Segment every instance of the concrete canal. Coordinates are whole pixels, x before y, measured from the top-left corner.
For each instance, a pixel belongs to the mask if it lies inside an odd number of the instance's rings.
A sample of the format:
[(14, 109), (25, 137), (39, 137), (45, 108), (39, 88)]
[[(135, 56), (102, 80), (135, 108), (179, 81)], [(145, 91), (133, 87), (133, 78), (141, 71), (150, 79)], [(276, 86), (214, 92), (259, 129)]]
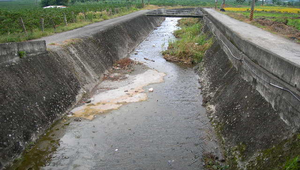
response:
[[(24, 155), (24, 159), (15, 165), (14, 168), (25, 169), (31, 168), (36, 169), (112, 169), (126, 169), (130, 170), (137, 169), (198, 169), (203, 169), (202, 157), (204, 153), (212, 152), (219, 155), (218, 149), (205, 109), (202, 105), (202, 99), (199, 88), (198, 77), (190, 66), (176, 64), (165, 61), (160, 52), (168, 47), (168, 42), (174, 40), (173, 31), (177, 29), (178, 18), (167, 18), (160, 27), (153, 31), (145, 41), (140, 44), (130, 56), (131, 60), (144, 64), (135, 64), (130, 74), (123, 74), (124, 78), (116, 80), (105, 80), (95, 88), (91, 103), (82, 105), (74, 109), (75, 116), (65, 118), (57, 123), (39, 140), (35, 146)], [(92, 109), (94, 111), (87, 114), (84, 112)], [(153, 88), (153, 92), (149, 92), (148, 88)]]

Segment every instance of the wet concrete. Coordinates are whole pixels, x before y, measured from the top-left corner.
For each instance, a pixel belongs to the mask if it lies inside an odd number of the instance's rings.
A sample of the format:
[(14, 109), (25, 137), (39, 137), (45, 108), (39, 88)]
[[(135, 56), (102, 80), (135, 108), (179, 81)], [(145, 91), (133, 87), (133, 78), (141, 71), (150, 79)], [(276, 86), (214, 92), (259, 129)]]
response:
[[(131, 55), (132, 59), (142, 62), (150, 68), (166, 74), (162, 83), (147, 85), (144, 89), (149, 98), (145, 101), (123, 105), (118, 110), (114, 110), (104, 114), (97, 115), (92, 121), (85, 119), (80, 119), (62, 120), (57, 124), (64, 125), (63, 128), (57, 129), (57, 134), (52, 135), (52, 130), (43, 138), (50, 138), (57, 135), (59, 139), (54, 140), (51, 152), (36, 152), (38, 156), (31, 159), (31, 163), (20, 165), (18, 169), (26, 169), (30, 167), (34, 169), (89, 169), (118, 170), (124, 169), (128, 170), (141, 169), (176, 169), (180, 170), (185, 169), (203, 169), (203, 162), (201, 159), (204, 152), (218, 152), (217, 146), (205, 110), (202, 106), (202, 99), (199, 88), (198, 78), (191, 67), (167, 62), (161, 57), (161, 51), (167, 47), (169, 41), (174, 39), (172, 32), (177, 29), (176, 24), (178, 19), (171, 18), (167, 18), (165, 22), (156, 30), (136, 49), (137, 53)], [(153, 93), (148, 92), (148, 88), (155, 88)], [(39, 142), (34, 148), (42, 148)], [(156, 61), (145, 60), (144, 57)], [(44, 159), (43, 163), (36, 163)]]

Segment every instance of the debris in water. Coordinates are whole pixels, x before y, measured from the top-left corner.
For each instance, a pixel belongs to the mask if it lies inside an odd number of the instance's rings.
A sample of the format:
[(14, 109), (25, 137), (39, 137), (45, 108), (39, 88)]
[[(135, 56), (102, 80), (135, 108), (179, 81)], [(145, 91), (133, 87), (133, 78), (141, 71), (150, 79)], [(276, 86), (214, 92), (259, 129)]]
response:
[(118, 70), (120, 70), (120, 67), (118, 67), (114, 66), (113, 69)]
[(81, 122), (82, 119), (80, 118), (75, 118), (74, 121)]
[(147, 59), (149, 58), (145, 58), (143, 59), (148, 60), (154, 62), (155, 62), (155, 60)]
[(71, 117), (75, 114), (73, 112), (69, 112), (67, 115), (67, 117)]
[(91, 98), (86, 101), (84, 102), (87, 103), (91, 103), (94, 99), (95, 98)]
[(152, 92), (155, 90), (153, 88), (148, 88), (150, 89), (147, 91)]
[[(163, 82), (163, 79), (165, 75), (164, 73), (161, 73), (153, 69), (150, 69), (145, 72), (134, 76), (128, 83), (128, 85), (125, 81), (126, 85), (119, 88), (112, 88), (112, 90), (105, 91), (98, 94), (94, 95), (94, 101), (90, 104), (82, 105), (72, 110), (75, 117), (82, 117), (91, 120), (95, 118), (94, 115), (103, 113), (107, 111), (118, 109), (123, 105), (127, 103), (131, 103), (136, 102), (143, 101), (147, 100), (147, 95), (148, 94), (144, 93), (143, 87), (147, 86), (150, 84)], [(125, 91), (128, 90), (128, 92)]]

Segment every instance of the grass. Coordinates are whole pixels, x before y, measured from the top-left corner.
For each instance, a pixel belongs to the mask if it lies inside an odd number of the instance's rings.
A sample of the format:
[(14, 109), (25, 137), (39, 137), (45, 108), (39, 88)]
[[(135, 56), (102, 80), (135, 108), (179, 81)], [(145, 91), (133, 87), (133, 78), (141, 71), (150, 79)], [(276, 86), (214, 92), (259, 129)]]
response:
[[(273, 12), (261, 11), (257, 11), (255, 12), (254, 13), (254, 19), (263, 18), (264, 18), (268, 19), (272, 21), (284, 23), (297, 29), (298, 30), (300, 30), (300, 23), (299, 19), (300, 15), (299, 13), (284, 13), (272, 11)], [(237, 18), (239, 16), (236, 14), (239, 14), (243, 16), (242, 20), (246, 20), (248, 19), (250, 15), (250, 11), (240, 11), (238, 10), (234, 11), (228, 10), (226, 7), (226, 11), (230, 11), (225, 13), (226, 15), (226, 13), (232, 17), (234, 17), (238, 19), (241, 20), (241, 18)], [(300, 11), (300, 9), (296, 9), (299, 11)], [(238, 9), (237, 7), (236, 9)]]
[(284, 170), (299, 170), (300, 168), (300, 160), (298, 155), (297, 157), (296, 157), (292, 159), (287, 162), (284, 168), (286, 169)]
[[(38, 29), (35, 29), (27, 33), (12, 33), (0, 36), (0, 43), (13, 42), (20, 42), (39, 38), (52, 35), (56, 33), (64, 32), (67, 31), (82, 27), (93, 23), (114, 18), (125, 15), (137, 11), (136, 7), (124, 12), (113, 15), (105, 14), (100, 15), (96, 18), (91, 19), (87, 20), (83, 19), (81, 13), (76, 17), (78, 22), (74, 23), (68, 23), (68, 25), (58, 25), (55, 29), (51, 28), (45, 28), (44, 32)], [(100, 12), (94, 12), (89, 15), (97, 16)]]
[(19, 51), (18, 54), (20, 58), (22, 58), (26, 56), (26, 51)]
[(298, 8), (291, 8), (276, 6), (256, 6), (255, 9), (254, 16), (254, 20), (250, 21), (249, 20), (250, 12), (250, 8), (248, 7), (232, 8), (225, 8), (226, 12), (223, 14), (226, 14), (232, 17), (241, 21), (243, 21), (261, 28), (265, 30), (282, 36), (294, 40), (299, 43), (300, 41), (300, 9)]
[[(280, 13), (262, 12), (255, 12), (254, 15), (254, 19), (263, 18), (271, 20), (271, 21), (280, 22), (284, 23), (297, 29), (300, 30), (300, 24), (299, 19), (300, 15), (299, 14), (285, 13)], [(250, 11), (239, 12), (235, 11), (234, 12), (230, 12), (227, 14), (233, 17), (235, 16), (233, 15), (239, 14), (243, 16), (243, 20), (248, 20), (248, 19), (250, 15)], [(238, 17), (237, 19), (239, 19)]]
[[(279, 6), (256, 6), (255, 9), (255, 11), (271, 12), (280, 13), (289, 13), (300, 14), (300, 9), (298, 8), (290, 8)], [(224, 9), (227, 11), (250, 11), (251, 8), (249, 7), (229, 7)]]
[[(127, 11), (119, 11), (121, 12), (113, 15), (106, 11), (90, 11), (85, 14), (85, 16), (82, 12), (75, 16), (76, 18), (76, 22), (74, 23), (68, 22), (68, 23), (67, 27), (65, 24), (56, 25), (56, 28), (45, 28), (44, 32), (42, 32), (40, 28), (33, 29), (31, 30), (27, 30), (27, 33), (19, 32), (10, 32), (6, 34), (0, 36), (0, 43), (15, 42), (21, 42), (25, 41), (39, 38), (52, 35), (58, 33), (67, 31), (82, 27), (93, 23), (114, 18), (125, 15), (140, 10), (134, 7), (130, 7)], [(27, 8), (39, 8), (35, 5), (35, 1), (31, 0), (23, 0), (25, 1), (0, 2), (0, 5), (4, 4), (6, 4), (6, 6), (0, 6), (0, 9), (10, 9), (17, 10), (19, 7), (20, 9)], [(156, 9), (160, 7), (153, 5), (147, 5), (142, 9)], [(175, 6), (173, 7), (167, 7), (170, 8), (179, 8), (183, 6)], [(17, 8), (12, 8), (15, 6)]]
[(189, 64), (192, 64), (201, 62), (205, 52), (211, 45), (213, 41), (212, 38), (210, 38), (205, 34), (202, 31), (203, 23), (198, 19), (192, 18), (188, 18), (190, 19), (183, 19), (179, 21), (179, 25), (181, 29), (174, 32), (175, 37), (179, 38), (178, 39), (177, 41), (171, 42), (170, 41), (169, 46), (167, 50), (163, 52), (164, 58), (169, 61), (177, 62), (181, 62)]
[(205, 169), (208, 170), (227, 170), (227, 169), (229, 170), (229, 166), (224, 164), (225, 163), (222, 163), (215, 158), (215, 156), (209, 153), (205, 153), (203, 156), (203, 160)]
[(39, 2), (40, 4), (40, 0), (37, 1), (37, 2), (34, 0), (16, 0), (12, 1), (4, 1), (0, 2), (0, 9), (15, 10), (22, 9), (26, 8), (27, 9), (37, 8), (40, 7)]

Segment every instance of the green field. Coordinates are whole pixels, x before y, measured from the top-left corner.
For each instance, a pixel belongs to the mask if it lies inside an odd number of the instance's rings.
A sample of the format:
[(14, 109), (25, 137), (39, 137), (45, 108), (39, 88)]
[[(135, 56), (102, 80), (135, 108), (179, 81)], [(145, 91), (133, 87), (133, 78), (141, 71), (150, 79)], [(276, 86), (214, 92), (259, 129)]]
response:
[[(58, 0), (54, 1), (50, 0), (42, 0), (43, 2), (47, 1), (48, 4), (54, 2), (69, 2), (66, 9), (43, 9), (40, 0), (15, 0), (17, 1), (4, 2), (0, 0), (0, 43), (7, 42), (15, 42), (24, 41), (65, 31), (84, 26), (85, 25), (123, 15), (136, 11), (140, 8), (142, 8), (142, 0), (97, 0), (93, 1), (77, 0)], [(188, 0), (182, 1), (184, 0), (150, 0), (151, 4), (160, 6), (169, 5), (169, 6), (180, 5), (196, 6), (200, 5), (204, 6), (209, 4), (208, 1)], [(21, 23), (21, 19), (24, 22), (25, 30)], [(42, 31), (42, 25), (44, 25), (44, 31)], [(148, 4), (148, 0), (143, 1)], [(43, 20), (45, 24), (41, 24)], [(66, 19), (68, 25), (66, 25)]]
[(0, 1), (0, 10), (15, 10), (26, 9), (41, 8), (40, 3), (39, 5), (40, 1), (40, 0), (37, 1), (33, 0), (18, 0), (14, 1), (3, 1), (5, 2)]
[[(92, 1), (88, 0), (69, 0), (68, 6), (66, 9), (43, 9), (40, 0), (16, 0), (6, 2), (0, 1), (0, 43), (7, 42), (13, 42), (24, 41), (41, 37), (77, 28), (85, 25), (123, 15), (136, 11), (142, 8), (141, 0), (96, 0)], [(276, 11), (266, 12), (266, 10), (273, 10), (272, 8), (280, 10), (300, 11), (300, 8), (273, 7), (265, 6), (263, 7), (257, 7), (257, 9), (264, 10), (255, 12), (254, 18), (265, 18), (274, 21), (284, 23), (299, 30), (300, 26), (299, 12), (297, 13), (284, 13), (280, 12), (276, 13)], [(162, 5), (163, 7), (180, 5), (185, 6), (192, 6), (211, 7), (215, 4), (210, 0), (148, 0), (143, 0), (146, 4), (150, 3), (155, 9)], [(231, 8), (237, 10), (228, 10), (227, 14), (232, 15), (239, 14), (236, 16), (243, 16), (244, 19), (249, 16), (249, 11), (246, 11), (248, 7), (244, 6), (240, 8)], [(65, 0), (42, 0), (49, 3), (54, 2), (68, 2)], [(236, 6), (236, 1), (227, 1), (227, 3)], [(26, 31), (22, 28), (21, 20), (22, 18)], [(64, 22), (66, 17), (68, 25)], [(44, 25), (44, 31), (42, 31), (42, 25)], [(221, 2), (220, 0), (218, 6), (220, 6)], [(40, 21), (44, 20), (44, 24)]]
[[(16, 42), (23, 41), (53, 34), (59, 32), (65, 31), (84, 26), (85, 25), (123, 15), (136, 11), (141, 6), (137, 4), (125, 3), (108, 3), (98, 2), (76, 3), (64, 9), (44, 9), (38, 4), (34, 1), (26, 0), (28, 1), (0, 2), (1, 9), (0, 10), (0, 42)], [(26, 31), (23, 28), (21, 22), (22, 18)], [(42, 31), (42, 25), (44, 25), (44, 31)], [(44, 24), (42, 24), (42, 20), (44, 20)]]

